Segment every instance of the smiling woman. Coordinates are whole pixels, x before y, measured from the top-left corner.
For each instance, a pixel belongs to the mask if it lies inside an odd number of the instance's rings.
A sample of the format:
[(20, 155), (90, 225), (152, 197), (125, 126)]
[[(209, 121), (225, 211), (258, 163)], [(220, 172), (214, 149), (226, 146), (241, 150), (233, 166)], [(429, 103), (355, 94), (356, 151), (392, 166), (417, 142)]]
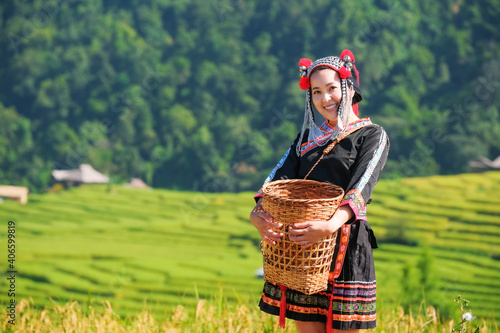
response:
[[(372, 250), (378, 246), (366, 218), (366, 206), (371, 200), (371, 194), (387, 159), (389, 143), (385, 130), (371, 122), (369, 118), (358, 118), (357, 103), (362, 100), (354, 56), (348, 49), (338, 57), (328, 57), (319, 59), (314, 62), (302, 58), (298, 65), (301, 72), (300, 87), (307, 91), (305, 114), (302, 130), (265, 182), (287, 179), (308, 179), (332, 183), (343, 188), (345, 195), (338, 209), (328, 221), (302, 221), (289, 227), (289, 240), (302, 247), (309, 247), (336, 232), (338, 241), (333, 256), (327, 288), (311, 296), (269, 281), (265, 282), (260, 304), (261, 311), (280, 316), (280, 322), (284, 324), (284, 317), (294, 319), (298, 332), (331, 332), (337, 330), (356, 332), (360, 329), (368, 329), (376, 327), (376, 284)], [(264, 211), (258, 194), (256, 198), (257, 204), (250, 215), (250, 220), (260, 233), (263, 242), (274, 244), (285, 236), (278, 230), (280, 226)], [(315, 124), (314, 109), (325, 119), (321, 126)], [(330, 151), (331, 141), (339, 141)]]
[[(330, 126), (335, 127), (337, 124), (338, 114), (338, 110), (342, 97), (341, 82), (340, 75), (329, 67), (327, 66), (319, 66), (321, 67), (316, 67), (310, 76), (312, 100), (313, 104), (316, 109), (328, 122)], [(359, 119), (353, 112), (349, 115), (352, 120)], [(353, 87), (347, 87), (352, 96), (353, 91)]]

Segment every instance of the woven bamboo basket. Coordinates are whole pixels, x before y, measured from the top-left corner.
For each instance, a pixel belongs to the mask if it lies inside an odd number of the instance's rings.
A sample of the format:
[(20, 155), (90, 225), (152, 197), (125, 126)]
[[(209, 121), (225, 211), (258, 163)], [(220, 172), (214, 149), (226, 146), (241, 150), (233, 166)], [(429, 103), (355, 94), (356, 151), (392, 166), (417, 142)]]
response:
[(284, 234), (282, 240), (273, 245), (261, 241), (261, 251), (263, 255), (264, 279), (269, 282), (280, 284), (309, 295), (326, 290), (330, 268), (334, 251), (337, 233), (311, 246), (303, 248), (288, 239), (288, 227), (300, 222), (317, 220), (326, 221), (332, 217), (344, 195), (343, 189), (337, 185), (310, 180), (294, 179), (292, 180), (280, 180), (267, 183), (262, 187), (262, 207), (273, 218), (275, 222), (283, 224), (280, 231)]

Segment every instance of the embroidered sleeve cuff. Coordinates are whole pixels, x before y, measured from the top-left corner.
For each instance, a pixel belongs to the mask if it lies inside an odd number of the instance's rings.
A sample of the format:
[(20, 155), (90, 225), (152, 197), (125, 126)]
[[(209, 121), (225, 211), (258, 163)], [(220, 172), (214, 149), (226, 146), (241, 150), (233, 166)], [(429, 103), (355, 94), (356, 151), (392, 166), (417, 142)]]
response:
[(366, 220), (366, 205), (363, 198), (359, 192), (355, 189), (353, 189), (346, 194), (343, 200), (340, 204), (340, 206), (347, 205), (349, 205), (355, 215), (355, 220)]

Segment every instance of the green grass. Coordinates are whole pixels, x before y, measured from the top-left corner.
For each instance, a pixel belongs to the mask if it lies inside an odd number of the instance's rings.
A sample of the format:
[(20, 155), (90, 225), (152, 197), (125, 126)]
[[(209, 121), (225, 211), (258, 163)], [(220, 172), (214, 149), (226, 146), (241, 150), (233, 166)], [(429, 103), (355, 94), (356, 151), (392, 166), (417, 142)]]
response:
[[(259, 235), (247, 219), (253, 204), (252, 193), (233, 193), (211, 194), (161, 190), (142, 190), (123, 188), (119, 186), (82, 186), (65, 192), (31, 195), (26, 206), (6, 200), (0, 207), (0, 214), (3, 256), (8, 256), (5, 249), (6, 221), (16, 221), (16, 300), (33, 298), (34, 306), (43, 307), (53, 304), (51, 299), (61, 302), (75, 300), (82, 304), (90, 301), (109, 300), (115, 312), (121, 315), (141, 312), (146, 301), (150, 310), (161, 315), (183, 304), (188, 311), (194, 312), (199, 299), (209, 299), (222, 292), (228, 304), (247, 304), (252, 307), (257, 305), (263, 282), (255, 277), (254, 271), (263, 264), (258, 246)], [(410, 265), (417, 281), (417, 263), (426, 247), (432, 256), (438, 302), (451, 304), (458, 293), (471, 301), (471, 307), (477, 316), (488, 320), (500, 318), (500, 195), (500, 172), (487, 173), (380, 181), (372, 195), (373, 203), (368, 206), (368, 218), (378, 238), (380, 248), (374, 252), (377, 272), (379, 307), (399, 304), (402, 292), (401, 282), (404, 267)], [(0, 299), (3, 307), (8, 301), (6, 294), (7, 279), (0, 279)]]
[[(152, 310), (150, 303), (144, 303), (141, 310), (123, 318), (116, 315), (113, 308), (107, 301), (101, 302), (93, 302), (83, 305), (76, 302), (59, 303), (55, 302), (42, 310), (36, 307), (33, 301), (22, 300), (16, 307), (16, 326), (10, 324), (7, 309), (0, 309), (0, 328), (5, 332), (37, 332), (41, 333), (58, 332), (181, 332), (262, 332), (266, 333), (289, 332), (296, 332), (292, 320), (287, 320), (286, 329), (279, 328), (277, 321), (273, 317), (260, 312), (256, 307), (249, 307), (245, 304), (227, 304), (222, 297), (215, 295), (212, 301), (200, 300), (192, 306), (196, 309), (194, 313), (188, 312), (182, 305), (160, 314)], [(453, 319), (443, 318), (437, 310), (430, 305), (425, 308), (423, 304), (413, 312), (406, 312), (400, 307), (392, 307), (378, 312), (378, 326), (372, 333), (415, 332), (436, 333), (451, 332), (452, 328), (457, 326), (458, 322)], [(473, 327), (481, 333), (499, 333), (498, 325), (494, 323), (489, 324), (483, 320), (475, 319), (463, 327), (468, 332), (472, 332)], [(457, 318), (461, 318), (459, 312)]]
[[(253, 271), (260, 266), (260, 254), (255, 245), (258, 241), (258, 236), (246, 219), (253, 200), (251, 194), (208, 194), (166, 191), (162, 190), (136, 190), (114, 187), (110, 192), (106, 186), (87, 186), (73, 189), (67, 192), (31, 196), (29, 204), (23, 207), (13, 202), (5, 202), (1, 207), (0, 216), (3, 221), (15, 220), (17, 249), (16, 266), (18, 273), (16, 299), (34, 297), (38, 306), (50, 305), (50, 299), (86, 301), (90, 297), (94, 299), (110, 299), (115, 311), (121, 314), (140, 309), (145, 299), (156, 305), (159, 311), (182, 304), (196, 304), (198, 298), (211, 297), (222, 288), (229, 301), (242, 300), (255, 303), (259, 296), (262, 282), (254, 277)], [(2, 280), (0, 284), (2, 289), (6, 289), (6, 282)], [(4, 305), (7, 300), (4, 292), (1, 299)]]

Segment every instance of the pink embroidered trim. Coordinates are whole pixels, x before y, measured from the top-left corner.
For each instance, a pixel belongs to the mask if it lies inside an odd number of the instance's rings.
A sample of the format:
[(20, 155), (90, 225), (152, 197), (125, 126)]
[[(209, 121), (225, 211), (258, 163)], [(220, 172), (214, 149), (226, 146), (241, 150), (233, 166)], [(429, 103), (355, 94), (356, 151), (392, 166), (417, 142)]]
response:
[(366, 205), (363, 198), (360, 193), (357, 189), (353, 189), (346, 194), (343, 200), (340, 204), (340, 206), (346, 205), (346, 204), (350, 206), (350, 207), (353, 211), (357, 220), (365, 220), (366, 222)]

